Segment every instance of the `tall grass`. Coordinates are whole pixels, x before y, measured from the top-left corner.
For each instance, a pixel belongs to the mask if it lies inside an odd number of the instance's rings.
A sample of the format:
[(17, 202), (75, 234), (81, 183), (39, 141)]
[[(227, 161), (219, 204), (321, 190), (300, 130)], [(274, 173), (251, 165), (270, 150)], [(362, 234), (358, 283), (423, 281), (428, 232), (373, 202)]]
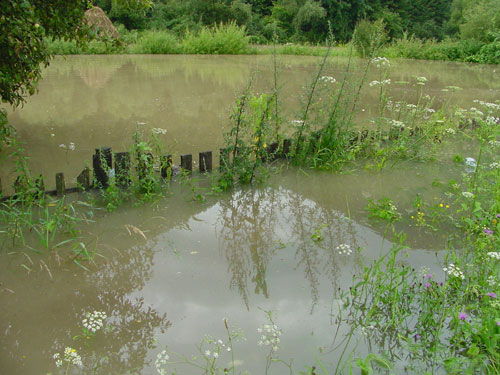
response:
[(246, 34), (245, 28), (237, 26), (235, 23), (217, 25), (212, 28), (204, 28), (197, 34), (188, 32), (182, 42), (183, 52), (189, 54), (245, 54), (250, 52), (248, 36)]
[(449, 60), (456, 61), (475, 62), (474, 56), (480, 51), (484, 43), (472, 40), (463, 40), (457, 41), (447, 40), (439, 42), (434, 40), (422, 40), (415, 37), (409, 37), (406, 35), (402, 38), (394, 41), (382, 49), (380, 55), (390, 58), (403, 58), (433, 60)]
[(140, 35), (135, 43), (130, 45), (128, 49), (128, 53), (139, 54), (178, 54), (183, 52), (183, 49), (177, 37), (167, 32), (161, 31), (146, 31)]

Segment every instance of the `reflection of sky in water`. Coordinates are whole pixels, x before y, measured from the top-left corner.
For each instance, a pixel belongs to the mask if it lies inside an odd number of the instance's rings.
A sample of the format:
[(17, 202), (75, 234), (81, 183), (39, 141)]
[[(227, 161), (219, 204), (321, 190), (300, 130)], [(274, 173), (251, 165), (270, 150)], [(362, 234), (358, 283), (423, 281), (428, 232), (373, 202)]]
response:
[[(301, 370), (319, 356), (319, 349), (329, 353), (336, 328), (332, 323), (337, 315), (337, 302), (334, 298), (334, 290), (349, 286), (353, 273), (360, 273), (360, 258), (375, 259), (392, 245), (371, 230), (348, 219), (341, 213), (324, 209), (313, 202), (303, 198), (283, 189), (278, 192), (266, 189), (269, 194), (258, 194), (249, 200), (244, 197), (253, 196), (251, 192), (235, 194), (234, 211), (228, 212), (227, 200), (213, 206), (188, 221), (189, 230), (173, 229), (156, 237), (153, 241), (155, 254), (153, 275), (143, 289), (132, 294), (130, 298), (141, 297), (156, 310), (166, 312), (173, 325), (164, 335), (158, 336), (159, 346), (168, 345), (170, 350), (188, 355), (195, 354), (196, 346), (206, 333), (225, 340), (223, 318), (227, 318), (230, 324), (242, 329), (248, 340), (235, 345), (236, 359), (244, 361), (241, 370), (249, 370), (254, 374), (262, 374), (265, 363), (266, 349), (256, 346), (259, 339), (256, 329), (267, 320), (262, 310), (274, 310), (276, 322), (283, 331), (280, 358), (286, 360), (293, 357), (296, 371)], [(337, 230), (333, 238), (325, 234), (324, 240), (317, 244), (309, 238), (317, 225), (327, 217)], [(364, 249), (361, 255), (339, 255), (334, 247), (343, 242)], [(431, 253), (420, 251), (415, 266), (436, 263)], [(251, 259), (252, 241), (240, 241), (240, 236), (247, 240), (247, 235), (263, 248), (258, 249), (260, 257)], [(335, 363), (339, 351), (321, 357), (324, 363)], [(234, 284), (234, 272), (244, 279), (244, 292)], [(286, 373), (286, 368), (275, 363), (273, 373)], [(222, 227), (223, 222), (238, 222), (234, 228)], [(228, 264), (230, 258), (244, 269), (237, 269), (234, 264)], [(227, 354), (221, 356), (222, 364), (231, 357)], [(316, 213), (312, 221), (307, 217), (309, 211)], [(260, 226), (254, 219), (265, 221), (266, 227)], [(262, 284), (266, 285), (268, 299), (262, 291)], [(183, 368), (182, 373), (196, 373)], [(234, 252), (244, 259), (235, 259)], [(293, 214), (299, 209), (303, 216)], [(232, 248), (233, 243), (242, 248)], [(279, 243), (288, 243), (282, 248)], [(266, 259), (265, 265), (258, 262)], [(307, 228), (300, 234), (301, 227)], [(278, 202), (268, 201), (270, 197)]]
[[(2, 311), (0, 347), (5, 354), (0, 360), (0, 372), (12, 373), (20, 369), (24, 375), (38, 375), (40, 368), (53, 370), (52, 353), (70, 344), (80, 318), (86, 309), (103, 309), (118, 328), (95, 342), (95, 348), (102, 353), (120, 353), (106, 368), (117, 372), (136, 366), (145, 375), (156, 373), (151, 361), (164, 345), (177, 352), (190, 355), (206, 333), (225, 339), (223, 318), (227, 318), (231, 326), (242, 328), (248, 340), (235, 345), (235, 355), (244, 362), (240, 367), (261, 375), (266, 351), (257, 346), (258, 336), (256, 329), (267, 320), (262, 310), (276, 311), (276, 322), (283, 330), (280, 357), (285, 360), (293, 358), (297, 373), (317, 357), (324, 363), (336, 362), (338, 351), (323, 355), (331, 350), (336, 327), (333, 323), (338, 314), (335, 290), (349, 287), (353, 273), (359, 274), (363, 263), (377, 258), (391, 246), (390, 241), (382, 241), (385, 225), (367, 220), (365, 208), (368, 198), (392, 197), (404, 216), (417, 191), (429, 200), (443, 192), (430, 184), (436, 177), (445, 181), (462, 169), (444, 164), (407, 163), (398, 167), (377, 172), (362, 170), (343, 175), (284, 168), (279, 175), (273, 175), (266, 185), (254, 189), (238, 190), (212, 197), (204, 204), (193, 202), (189, 192), (182, 193), (178, 184), (172, 184), (172, 196), (139, 206), (121, 207), (112, 213), (96, 212), (95, 222), (84, 226), (85, 240), (91, 243), (96, 239), (97, 249), (107, 258), (97, 258), (97, 270), (86, 273), (68, 261), (60, 264), (51, 256), (44, 258), (52, 271), (53, 281), (35, 264), (32, 274), (19, 271), (26, 258), (21, 253), (18, 260), (8, 251), (0, 254), (6, 267), (0, 270), (1, 286), (15, 290), (14, 294), (0, 294)], [(422, 248), (440, 250), (445, 246), (441, 237), (423, 234), (403, 220), (399, 228), (406, 230), (413, 250), (400, 260), (417, 268), (425, 266), (442, 275), (434, 251), (416, 249)], [(339, 255), (335, 247), (345, 243), (362, 250), (360, 254)], [(319, 227), (323, 240), (316, 243), (311, 237)], [(162, 316), (173, 324), (163, 333)], [(285, 368), (275, 364), (276, 373), (286, 373)], [(148, 239), (133, 231), (133, 227), (139, 228)], [(338, 341), (347, 330), (342, 327)], [(153, 349), (153, 339), (157, 339), (158, 347)], [(29, 358), (23, 358), (24, 353), (33, 353)]]

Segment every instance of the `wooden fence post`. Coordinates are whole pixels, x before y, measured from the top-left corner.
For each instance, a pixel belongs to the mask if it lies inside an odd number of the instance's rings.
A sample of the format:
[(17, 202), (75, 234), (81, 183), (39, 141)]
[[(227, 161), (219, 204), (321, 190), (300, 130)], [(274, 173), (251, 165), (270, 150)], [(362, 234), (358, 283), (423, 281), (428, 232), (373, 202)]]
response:
[(185, 155), (181, 155), (181, 169), (191, 172), (192, 172), (192, 155), (190, 154), (183, 154)]
[(212, 170), (212, 152), (210, 151), (206, 151), (204, 152), (200, 152), (199, 155), (199, 169), (200, 173), (211, 172)]
[(172, 161), (172, 155), (167, 155), (165, 156), (161, 156), (160, 159), (160, 167), (161, 177), (163, 178), (167, 178), (169, 175), (169, 169), (171, 170), (173, 162)]
[(126, 186), (130, 184), (130, 172), (131, 158), (129, 152), (120, 152), (115, 154), (115, 176), (117, 185), (122, 186)]
[(283, 156), (286, 157), (290, 154), (291, 145), (292, 143), (291, 139), (284, 139), (283, 144)]
[(65, 191), (65, 187), (64, 174), (62, 173), (57, 173), (56, 176), (56, 190), (57, 196), (61, 196), (63, 195)]
[(78, 187), (82, 190), (87, 191), (91, 186), (90, 169), (86, 166), (83, 171), (78, 175), (77, 180)]
[(108, 186), (109, 177), (108, 172), (112, 167), (112, 152), (110, 147), (104, 147), (95, 150), (96, 152), (93, 156), (93, 161), (94, 175), (97, 183), (100, 187), (104, 188)]

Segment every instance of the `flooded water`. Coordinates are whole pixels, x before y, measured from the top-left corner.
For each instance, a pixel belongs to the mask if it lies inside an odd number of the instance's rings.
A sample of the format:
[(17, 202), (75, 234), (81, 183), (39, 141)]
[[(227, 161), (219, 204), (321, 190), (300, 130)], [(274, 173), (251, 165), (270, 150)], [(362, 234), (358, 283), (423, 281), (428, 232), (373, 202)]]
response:
[[(439, 260), (446, 246), (446, 238), (439, 233), (430, 235), (414, 227), (408, 217), (416, 194), (443, 198), (431, 182), (461, 175), (461, 166), (450, 164), (407, 163), (375, 173), (362, 169), (341, 175), (285, 168), (262, 186), (225, 193), (200, 203), (174, 182), (167, 197), (140, 206), (120, 207), (114, 212), (95, 211), (92, 221), (82, 225), (78, 241), (98, 253), (95, 264), (87, 263), (88, 272), (75, 265), (70, 251), (35, 251), (2, 240), (0, 279), (0, 374), (58, 374), (52, 354), (73, 346), (82, 356), (85, 368), (70, 373), (155, 375), (154, 357), (164, 348), (191, 357), (206, 334), (225, 340), (224, 320), (243, 331), (247, 339), (234, 343), (233, 351), (238, 373), (264, 374), (267, 347), (259, 346), (258, 328), (267, 322), (265, 311), (273, 311), (274, 322), (283, 330), (278, 356), (285, 361), (292, 361), (295, 374), (319, 358), (328, 369), (336, 366), (341, 351), (334, 349), (348, 328), (335, 325), (339, 314), (338, 288), (346, 289), (368, 261), (380, 258), (392, 245), (384, 235), (386, 226), (369, 220), (364, 209), (369, 199), (391, 197), (405, 218), (400, 225), (407, 233), (410, 247), (403, 261), (416, 268), (427, 266), (434, 272), (440, 271)], [(217, 148), (222, 141), (221, 131), (233, 102), (253, 71), (259, 71), (256, 87), (263, 87), (270, 74), (269, 57), (149, 56), (83, 56), (56, 60), (40, 84), (40, 92), (22, 109), (10, 115), (26, 144), (33, 170), (52, 174), (59, 170), (76, 177), (96, 146), (110, 146), (117, 151), (127, 149), (138, 121), (148, 128), (160, 127), (168, 130), (165, 141), (175, 155)], [(446, 96), (440, 89), (451, 84), (465, 88), (452, 99), (461, 106), (470, 107), (473, 99), (492, 100), (500, 86), (492, 67), (457, 64), (396, 61), (392, 80), (410, 80), (413, 75), (426, 75), (430, 83), (425, 89)], [(316, 64), (317, 58), (284, 58), (283, 79), (292, 101)], [(86, 311), (106, 311), (108, 329), (101, 331), (87, 344), (73, 338), (81, 333), (80, 325)], [(170, 365), (180, 374), (198, 374), (201, 370), (180, 365)], [(271, 366), (270, 374), (290, 374), (290, 370), (278, 362)], [(231, 355), (224, 351), (217, 360), (221, 368), (229, 366)], [(369, 113), (375, 105), (367, 92), (361, 106)], [(75, 151), (61, 149), (58, 144), (75, 142)], [(349, 245), (353, 254), (339, 254), (339, 245)], [(342, 61), (331, 67), (331, 73), (341, 75)], [(359, 355), (367, 350), (360, 336)], [(68, 199), (82, 199), (74, 194)]]
[[(256, 329), (267, 322), (264, 311), (273, 311), (275, 322), (283, 331), (279, 358), (293, 361), (295, 374), (318, 358), (326, 365), (334, 366), (341, 351), (332, 351), (338, 314), (337, 289), (349, 287), (353, 275), (362, 271), (363, 264), (377, 258), (391, 247), (391, 242), (383, 237), (385, 226), (368, 220), (364, 208), (368, 199), (392, 196), (403, 213), (417, 191), (430, 197), (440, 192), (430, 187), (434, 178), (444, 178), (458, 171), (450, 172), (450, 166), (426, 166), (422, 164), (407, 164), (402, 168), (376, 173), (365, 171), (349, 175), (309, 172), (292, 169), (282, 171), (262, 187), (231, 192), (202, 203), (192, 201), (190, 194), (175, 183), (170, 197), (138, 207), (122, 207), (113, 213), (96, 212), (95, 222), (82, 226), (81, 240), (103, 257), (96, 257), (96, 265), (86, 264), (92, 271), (84, 271), (65, 257), (59, 259), (54, 252), (40, 256), (28, 250), (13, 249), (5, 244), (1, 256), (0, 328), (2, 332), (0, 366), (1, 374), (44, 374), (56, 371), (52, 355), (68, 346), (78, 348), (84, 359), (86, 374), (93, 365), (92, 350), (108, 360), (100, 359), (100, 374), (154, 374), (154, 356), (166, 345), (173, 351), (189, 356), (196, 353), (196, 346), (207, 334), (225, 339), (224, 319), (245, 332), (246, 340), (235, 344), (233, 350), (240, 371), (247, 370), (252, 374), (264, 374), (266, 349), (258, 346), (259, 336)], [(445, 238), (438, 235), (432, 237), (411, 226), (406, 219), (405, 226), (411, 248), (405, 261), (415, 267), (425, 266), (438, 272), (440, 251), (445, 248)], [(105, 311), (109, 317), (107, 323), (113, 329), (98, 334), (89, 349), (71, 338), (78, 334), (85, 311)], [(179, 374), (198, 374), (200, 370), (176, 365)], [(288, 374), (286, 368), (274, 363), (271, 374)], [(337, 246), (347, 244), (354, 250), (352, 254), (340, 254)], [(218, 360), (224, 368), (231, 357), (223, 352)], [(317, 242), (312, 238), (318, 229), (323, 240)], [(341, 327), (337, 343), (348, 328)]]
[[(132, 143), (132, 136), (138, 125), (146, 131), (156, 128), (166, 129), (168, 134), (159, 136), (165, 147), (174, 157), (174, 163), (179, 163), (179, 155), (209, 150), (217, 151), (223, 142), (223, 129), (230, 127), (229, 116), (237, 98), (253, 76), (253, 87), (257, 92), (269, 89), (273, 82), (272, 57), (268, 56), (71, 56), (56, 58), (44, 74), (44, 78), (39, 85), (39, 93), (29, 99), (26, 105), (10, 114), (9, 118), (18, 130), (28, 155), (32, 172), (45, 176), (46, 187), (55, 187), (55, 173), (65, 172), (67, 184), (74, 186), (77, 176), (85, 166), (92, 163), (91, 155), (96, 147), (109, 146), (116, 152), (129, 150)], [(498, 67), (445, 62), (434, 62), (397, 60), (392, 62), (390, 95), (395, 100), (415, 100), (415, 76), (424, 76), (429, 78), (423, 93), (435, 97), (434, 106), (437, 110), (445, 102), (449, 101), (466, 108), (474, 107), (473, 99), (492, 101), (498, 98), (500, 87)], [(300, 99), (304, 88), (311, 79), (320, 59), (314, 57), (280, 56), (280, 84), (283, 114), (290, 119), (299, 118)], [(366, 86), (359, 107), (360, 120), (367, 120), (376, 112), (379, 88)], [(332, 58), (326, 73), (341, 81), (347, 64), (346, 58)], [(5, 191), (15, 178), (12, 167), (4, 165), (0, 172)], [(366, 82), (379, 78), (378, 69), (372, 68)], [(458, 86), (464, 89), (456, 93), (442, 92), (448, 86)], [(352, 72), (361, 71), (364, 61), (356, 60)], [(72, 141), (76, 149), (71, 151), (67, 148)]]

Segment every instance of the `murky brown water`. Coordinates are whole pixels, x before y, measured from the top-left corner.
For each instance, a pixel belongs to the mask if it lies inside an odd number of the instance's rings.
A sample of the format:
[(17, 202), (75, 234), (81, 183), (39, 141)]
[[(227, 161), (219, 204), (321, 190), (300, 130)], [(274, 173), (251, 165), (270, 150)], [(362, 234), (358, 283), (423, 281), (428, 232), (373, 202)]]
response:
[[(392, 197), (406, 219), (403, 224), (411, 248), (405, 261), (415, 267), (426, 266), (437, 272), (439, 251), (445, 248), (445, 239), (440, 233), (430, 236), (412, 227), (407, 215), (417, 192), (430, 198), (441, 193), (430, 185), (435, 178), (444, 181), (461, 173), (460, 166), (450, 165), (406, 164), (377, 173), (364, 170), (342, 175), (289, 169), (271, 177), (265, 186), (229, 192), (199, 204), (175, 182), (169, 197), (137, 207), (121, 207), (111, 213), (96, 211), (93, 223), (81, 224), (81, 241), (101, 255), (87, 272), (76, 266), (66, 252), (45, 251), (40, 255), (20, 246), (13, 247), (3, 239), (0, 254), (0, 374), (31, 375), (58, 373), (51, 355), (69, 346), (80, 349), (86, 368), (80, 373), (89, 374), (98, 360), (98, 374), (155, 374), (154, 357), (163, 347), (190, 356), (206, 334), (225, 339), (223, 317), (232, 326), (242, 328), (247, 339), (233, 346), (239, 370), (263, 375), (267, 351), (258, 345), (257, 327), (267, 322), (263, 310), (275, 311), (275, 323), (283, 329), (280, 359), (293, 361), (295, 374), (318, 358), (327, 366), (337, 363), (339, 351), (331, 352), (338, 309), (335, 290), (349, 286), (353, 274), (361, 272), (364, 261), (377, 258), (392, 245), (383, 238), (384, 226), (367, 220), (364, 208), (369, 198)], [(165, 140), (176, 154), (217, 148), (221, 141), (220, 127), (225, 123), (233, 101), (254, 70), (260, 70), (261, 87), (270, 75), (267, 57), (148, 56), (91, 56), (56, 60), (40, 85), (40, 93), (10, 117), (27, 143), (34, 171), (64, 171), (75, 177), (96, 146), (107, 145), (118, 151), (128, 148), (137, 122), (144, 122), (146, 128), (161, 127), (169, 130)], [(393, 71), (403, 79), (422, 74), (429, 78), (429, 89), (439, 94), (443, 86), (454, 85), (466, 88), (452, 99), (466, 107), (475, 99), (492, 100), (500, 85), (494, 78), (494, 68), (458, 64), (397, 61)], [(85, 311), (105, 310), (111, 330), (99, 333), (89, 348), (73, 340)], [(317, 59), (310, 58), (288, 58), (282, 75), (291, 95), (303, 85)], [(339, 254), (337, 245), (348, 244), (356, 251), (351, 255)], [(270, 374), (290, 373), (283, 365), (273, 364)], [(63, 151), (58, 144), (75, 142), (76, 151)], [(198, 374), (194, 369), (178, 367), (178, 374)], [(318, 242), (311, 237), (318, 228), (325, 239)], [(227, 352), (218, 359), (224, 368), (230, 357)], [(370, 100), (361, 105), (370, 112)], [(341, 70), (333, 66), (332, 75)]]
[[(179, 154), (210, 150), (217, 151), (223, 140), (223, 127), (229, 127), (229, 117), (237, 97), (248, 83), (251, 75), (255, 76), (253, 86), (257, 92), (272, 86), (272, 57), (268, 56), (72, 56), (55, 58), (39, 85), (40, 92), (29, 99), (25, 107), (10, 114), (10, 119), (19, 131), (29, 157), (32, 173), (44, 175), (48, 187), (55, 186), (55, 173), (64, 171), (68, 185), (74, 184), (77, 176), (86, 164), (91, 164), (91, 156), (95, 147), (110, 146), (115, 151), (128, 151), (132, 143), (132, 135), (138, 125), (148, 131), (154, 128), (165, 128), (169, 133), (160, 137), (166, 149), (174, 155), (174, 163), (179, 163)], [(497, 100), (500, 87), (498, 67), (441, 62), (393, 60), (391, 94), (394, 100), (415, 100), (415, 76), (425, 76), (429, 79), (423, 92), (435, 97), (435, 108), (439, 108), (442, 102), (449, 100), (466, 108), (472, 107), (474, 98), (489, 101)], [(314, 57), (284, 57), (279, 57), (281, 66), (280, 83), (284, 114), (289, 118), (299, 117), (300, 99), (304, 87), (311, 79), (319, 59)], [(379, 88), (366, 86), (359, 106), (361, 119), (368, 119), (376, 110)], [(333, 58), (327, 72), (338, 80), (342, 78), (347, 62), (346, 58)], [(0, 173), (5, 191), (16, 175), (5, 164)], [(440, 91), (450, 85), (462, 87), (462, 91), (454, 94)], [(367, 82), (379, 78), (375, 68), (370, 72)], [(60, 148), (61, 143), (68, 146), (71, 141), (75, 144), (75, 151)], [(364, 63), (357, 59), (354, 63), (360, 70)], [(395, 83), (400, 81), (411, 82), (407, 84)]]

